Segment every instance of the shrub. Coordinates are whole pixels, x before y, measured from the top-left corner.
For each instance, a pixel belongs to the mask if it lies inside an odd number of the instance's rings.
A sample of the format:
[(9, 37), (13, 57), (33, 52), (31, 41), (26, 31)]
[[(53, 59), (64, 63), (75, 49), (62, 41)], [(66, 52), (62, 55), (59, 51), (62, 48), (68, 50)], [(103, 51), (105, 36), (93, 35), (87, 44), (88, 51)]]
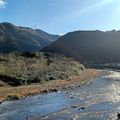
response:
[(22, 53), (17, 53), (5, 54), (1, 54), (0, 57), (1, 61), (0, 62), (0, 72), (1, 80), (13, 86), (21, 85), (25, 85), (33, 83), (41, 83), (41, 81), (58, 80), (68, 79), (72, 76), (78, 75), (84, 70), (84, 66), (82, 65), (78, 62), (71, 58), (68, 58), (63, 55), (50, 53), (43, 53), (39, 52), (35, 53), (35, 52), (32, 53), (26, 52)]

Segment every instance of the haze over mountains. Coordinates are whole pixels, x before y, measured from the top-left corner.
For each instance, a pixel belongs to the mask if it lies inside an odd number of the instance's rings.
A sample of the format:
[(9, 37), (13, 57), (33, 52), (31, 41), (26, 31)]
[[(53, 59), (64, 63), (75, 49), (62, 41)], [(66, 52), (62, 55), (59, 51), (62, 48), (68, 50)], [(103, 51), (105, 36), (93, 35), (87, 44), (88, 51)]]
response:
[(5, 52), (20, 51), (37, 51), (54, 41), (58, 39), (61, 36), (56, 35), (52, 35), (45, 32), (39, 29), (34, 30), (34, 29), (29, 28), (25, 27), (16, 26), (10, 23), (4, 22), (5, 23), (0, 23), (0, 52), (7, 53)]
[(43, 47), (43, 51), (55, 52), (62, 53), (63, 53), (69, 56), (73, 57), (89, 64), (94, 64), (99, 63), (99, 64), (115, 62), (119, 62), (120, 60), (120, 31), (116, 31), (115, 30), (106, 32), (98, 31), (78, 31), (69, 33), (65, 35), (60, 38), (55, 42), (51, 44), (44, 48)]
[(28, 51), (28, 52), (35, 51), (40, 51), (61, 53), (71, 57), (73, 57), (79, 60), (85, 64), (94, 64), (113, 63), (118, 63), (120, 60), (120, 52), (119, 54), (120, 48), (120, 31), (114, 31), (116, 30), (106, 32), (98, 31), (79, 31), (71, 32), (63, 36), (53, 35), (47, 33), (41, 30), (37, 29), (33, 29), (25, 27), (16, 26), (10, 23), (5, 22), (0, 24), (0, 52), (7, 53), (15, 51), (21, 51), (19, 52)]

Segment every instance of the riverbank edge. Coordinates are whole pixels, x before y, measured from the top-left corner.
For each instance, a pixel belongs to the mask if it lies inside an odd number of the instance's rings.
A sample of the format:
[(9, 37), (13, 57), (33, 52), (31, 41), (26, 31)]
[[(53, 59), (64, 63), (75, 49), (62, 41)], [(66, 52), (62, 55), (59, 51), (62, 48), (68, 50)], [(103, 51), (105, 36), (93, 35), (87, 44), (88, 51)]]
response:
[(50, 81), (45, 83), (33, 85), (24, 86), (14, 87), (0, 87), (0, 103), (2, 103), (6, 101), (10, 101), (15, 100), (23, 99), (29, 96), (40, 95), (38, 94), (43, 94), (47, 93), (60, 91), (70, 89), (77, 87), (81, 87), (81, 86), (90, 84), (94, 79), (95, 78), (99, 77), (105, 74), (104, 73), (102, 70), (92, 69), (87, 69), (85, 70), (78, 76), (71, 77), (69, 80), (58, 80)]

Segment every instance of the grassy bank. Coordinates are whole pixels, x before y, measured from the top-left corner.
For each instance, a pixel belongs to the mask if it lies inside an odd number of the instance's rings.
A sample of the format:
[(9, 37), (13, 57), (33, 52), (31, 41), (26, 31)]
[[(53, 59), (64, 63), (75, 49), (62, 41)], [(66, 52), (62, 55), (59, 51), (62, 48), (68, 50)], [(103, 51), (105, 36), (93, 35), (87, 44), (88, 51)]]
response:
[(69, 79), (73, 76), (76, 76), (80, 74), (84, 69), (84, 66), (77, 61), (74, 60), (74, 59), (63, 56), (65, 55), (47, 53), (37, 52), (35, 53), (18, 53), (4, 54), (0, 54), (0, 76), (1, 86), (4, 85), (2, 82), (11, 86), (29, 85), (32, 84), (41, 83), (39, 84), (46, 82), (44, 81), (59, 80)]
[(10, 100), (23, 98), (28, 96), (35, 95), (42, 93), (52, 92), (64, 89), (75, 87), (87, 84), (91, 82), (93, 78), (97, 77), (101, 75), (101, 72), (93, 69), (88, 69), (86, 70), (85, 70), (78, 75), (75, 76), (70, 78), (71, 79), (61, 80), (55, 80), (47, 81), (41, 84), (25, 85), (20, 86), (16, 87), (8, 86), (0, 87), (0, 100), (1, 102), (6, 100)]

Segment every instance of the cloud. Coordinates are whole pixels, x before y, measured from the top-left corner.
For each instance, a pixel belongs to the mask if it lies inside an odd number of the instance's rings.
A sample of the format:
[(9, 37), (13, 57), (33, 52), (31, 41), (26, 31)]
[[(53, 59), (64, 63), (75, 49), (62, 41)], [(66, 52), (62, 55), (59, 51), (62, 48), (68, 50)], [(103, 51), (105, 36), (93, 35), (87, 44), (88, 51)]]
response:
[(0, 0), (0, 8), (5, 8), (7, 3), (5, 0)]

